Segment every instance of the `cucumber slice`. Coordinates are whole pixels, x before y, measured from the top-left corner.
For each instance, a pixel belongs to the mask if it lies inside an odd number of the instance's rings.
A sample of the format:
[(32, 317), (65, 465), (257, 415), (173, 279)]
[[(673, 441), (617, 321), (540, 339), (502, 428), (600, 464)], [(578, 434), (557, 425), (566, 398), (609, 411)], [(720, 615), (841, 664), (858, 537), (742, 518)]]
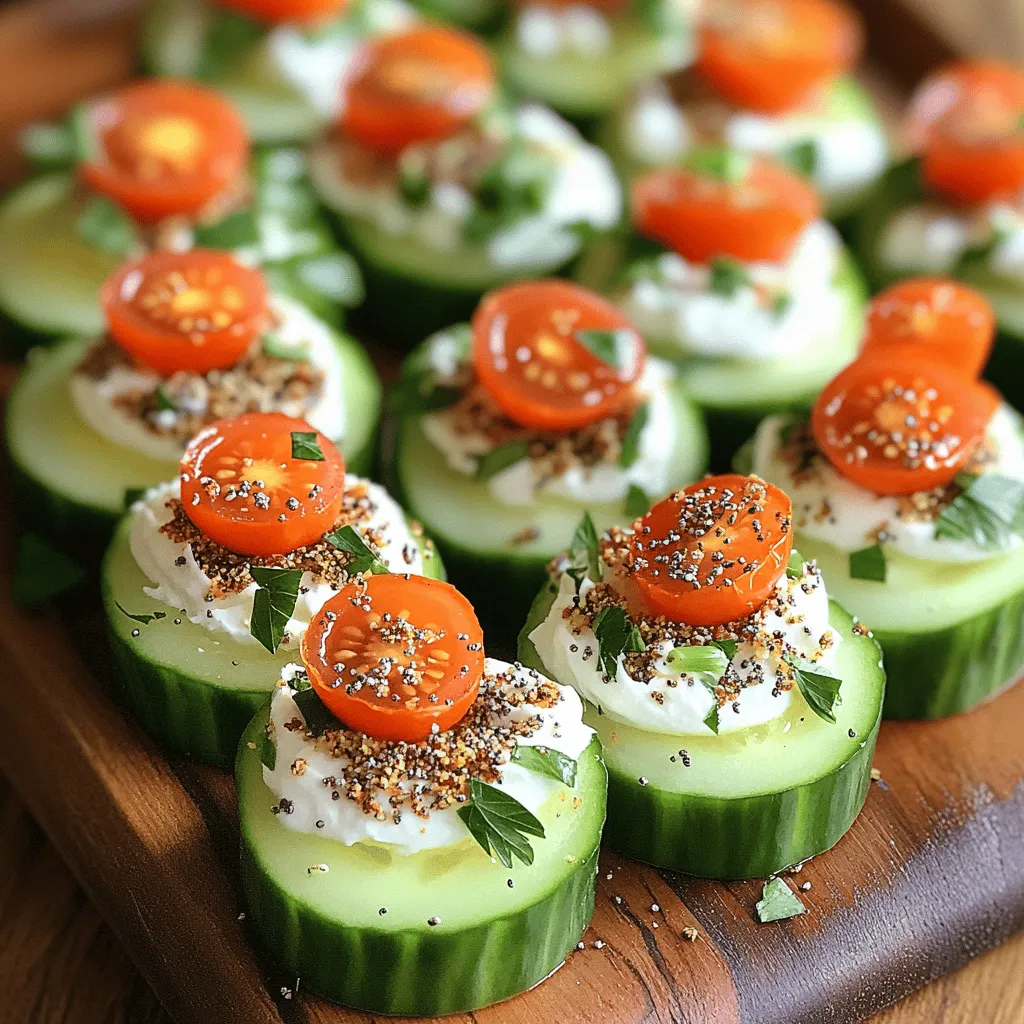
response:
[[(843, 682), (835, 725), (821, 720), (798, 698), (785, 715), (762, 726), (720, 736), (680, 736), (649, 732), (615, 720), (588, 703), (584, 719), (601, 737), (609, 773), (609, 803), (605, 839), (616, 852), (659, 866), (710, 878), (733, 879), (768, 876), (830, 849), (850, 829), (866, 798), (886, 683), (878, 642), (868, 634), (855, 631), (853, 619), (837, 602), (830, 601), (830, 623), (842, 636), (835, 673)], [(550, 610), (557, 592), (550, 583), (538, 594), (520, 636), (519, 659), (530, 667), (545, 671), (529, 636)]]
[[(68, 392), (68, 377), (90, 341), (72, 338), (49, 349), (35, 349), (11, 392), (6, 413), (6, 443), (14, 471), (12, 488), (21, 521), (59, 544), (86, 553), (102, 549), (124, 509), (126, 491), (148, 487), (176, 476), (177, 463), (158, 460), (117, 445), (96, 433), (81, 418)], [(350, 472), (366, 473), (373, 463), (381, 396), (379, 382), (364, 349), (350, 337), (334, 332), (343, 367), (346, 434), (340, 443)]]
[(488, 33), (496, 27), (501, 20), (503, 13), (501, 0), (414, 0), (415, 4), (426, 16), (440, 21), (452, 23), (479, 32)]
[[(575, 795), (582, 800), (579, 806), (556, 791), (538, 811), (547, 838), (534, 840), (534, 864), (506, 869), (485, 855), (472, 839), (453, 847), (407, 856), (391, 855), (386, 846), (360, 843), (348, 848), (336, 841), (290, 830), (270, 811), (276, 799), (263, 782), (260, 752), (267, 715), (264, 709), (255, 718), (240, 743), (236, 771), (242, 839), (242, 882), (249, 918), (267, 950), (291, 976), (300, 976), (304, 989), (370, 1013), (430, 1016), (469, 1011), (509, 997), (538, 984), (559, 966), (577, 942), (592, 915), (598, 851), (605, 804), (606, 776), (596, 739), (579, 758)], [(327, 864), (329, 872), (307, 872), (312, 864)]]
[(656, 34), (633, 17), (621, 17), (610, 20), (611, 40), (608, 49), (595, 57), (566, 49), (548, 57), (535, 56), (520, 48), (514, 23), (508, 25), (496, 43), (497, 54), (508, 85), (520, 94), (538, 99), (574, 119), (593, 119), (619, 105), (633, 86), (647, 79), (685, 67), (693, 60), (693, 42), (689, 25), (680, 19)]
[(995, 695), (1016, 680), (1024, 666), (1024, 549), (981, 563), (935, 563), (886, 549), (887, 578), (885, 584), (849, 577), (849, 555), (826, 543), (798, 535), (799, 548), (804, 558), (816, 560), (827, 582), (829, 593), (874, 630), (884, 652), (888, 681), (884, 717), (895, 719), (929, 719), (962, 712)]
[[(143, 728), (168, 750), (193, 757), (221, 767), (231, 767), (242, 732), (272, 691), (285, 665), (299, 658), (295, 645), (272, 654), (258, 644), (241, 644), (226, 634), (211, 631), (176, 614), (176, 610), (144, 594), (143, 588), (151, 585), (130, 551), (131, 520), (126, 515), (117, 527), (101, 568), (101, 590), (111, 636), (113, 666), (124, 700)], [(444, 565), (425, 539), (419, 538), (426, 575), (444, 579)], [(144, 625), (134, 621), (126, 612), (136, 616), (164, 612), (165, 617)]]
[[(415, 416), (405, 416), (399, 424), (394, 458), (395, 488), (405, 506), (437, 542), (452, 581), (471, 599), (483, 624), (500, 640), (512, 641), (536, 591), (546, 577), (546, 563), (565, 549), (585, 509), (580, 503), (542, 493), (531, 506), (509, 506), (499, 502), (485, 485), (449, 467), (436, 447), (426, 438)], [(672, 391), (676, 416), (672, 490), (701, 477), (707, 458), (706, 432), (700, 415), (678, 386)], [(588, 509), (599, 532), (627, 518), (622, 501), (609, 504), (591, 505)]]

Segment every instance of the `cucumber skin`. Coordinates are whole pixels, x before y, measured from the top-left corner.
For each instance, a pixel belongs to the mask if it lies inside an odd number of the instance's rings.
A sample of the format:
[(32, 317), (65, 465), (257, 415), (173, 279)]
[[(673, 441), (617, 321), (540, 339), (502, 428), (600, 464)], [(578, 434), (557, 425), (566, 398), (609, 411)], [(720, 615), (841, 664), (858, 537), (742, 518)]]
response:
[[(241, 815), (241, 883), (250, 921), (267, 952), (291, 976), (300, 977), (304, 988), (340, 1004), (373, 1013), (408, 1016), (438, 1016), (478, 1009), (533, 988), (558, 968), (575, 946), (594, 913), (599, 842), (559, 887), (524, 911), (452, 933), (408, 929), (400, 932), (346, 926), (287, 894), (259, 862), (245, 813)], [(239, 746), (235, 773), (241, 776), (247, 760), (257, 757), (266, 715), (261, 713), (252, 721)], [(600, 745), (595, 737), (584, 756), (600, 757)]]
[[(229, 769), (233, 764), (240, 737), (269, 695), (265, 689), (246, 689), (215, 685), (203, 678), (154, 663), (136, 654), (128, 643), (108, 628), (113, 672), (126, 707), (145, 731), (163, 748), (176, 754), (192, 757), (218, 767)], [(111, 597), (105, 565), (101, 577), (102, 599), (109, 623), (118, 612)], [(427, 575), (446, 580), (445, 565), (436, 554), (425, 565)]]
[[(609, 777), (608, 808), (603, 838), (612, 849), (630, 858), (664, 868), (706, 878), (730, 880), (769, 876), (832, 848), (850, 828), (864, 805), (871, 781), (870, 770), (883, 713), (881, 707), (870, 732), (854, 755), (837, 769), (808, 783), (777, 792), (735, 799), (723, 799), (662, 790), (616, 770), (613, 751), (605, 754)], [(518, 656), (522, 664), (549, 675), (528, 635), (549, 613), (557, 593), (549, 581), (536, 596), (519, 637)], [(881, 664), (883, 653), (876, 637), (872, 640)]]

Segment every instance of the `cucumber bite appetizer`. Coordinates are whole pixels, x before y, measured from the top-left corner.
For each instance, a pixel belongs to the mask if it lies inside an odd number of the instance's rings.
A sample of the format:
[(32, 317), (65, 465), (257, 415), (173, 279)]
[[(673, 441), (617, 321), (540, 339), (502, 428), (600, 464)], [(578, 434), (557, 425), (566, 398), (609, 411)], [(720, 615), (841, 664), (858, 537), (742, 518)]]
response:
[(657, 79), (640, 86), (619, 111), (611, 127), (609, 143), (618, 163), (627, 171), (677, 163), (695, 144), (725, 144), (739, 151), (775, 154), (809, 177), (825, 199), (828, 213), (833, 219), (850, 213), (887, 168), (887, 143), (878, 113), (865, 91), (849, 74), (861, 52), (861, 30), (855, 13), (845, 5), (826, 0), (712, 0), (703, 7), (696, 64), (686, 82), (670, 85)]
[(64, 127), (38, 126), (26, 135), (26, 149), (52, 170), (29, 180), (0, 202), (0, 318), (0, 332), (24, 343), (68, 335), (96, 333), (104, 328), (96, 293), (122, 260), (153, 250), (183, 251), (195, 245), (233, 250), (243, 263), (264, 266), (277, 291), (292, 294), (326, 319), (339, 320), (341, 306), (356, 304), (363, 295), (357, 267), (349, 255), (339, 252), (306, 182), (304, 157), (295, 151), (265, 152), (250, 160), (248, 134), (236, 110), (218, 94), (188, 82), (139, 81), (73, 109)]
[(691, 24), (695, 3), (691, 0), (524, 0), (514, 3), (505, 29), (497, 44), (504, 75), (514, 90), (548, 104), (571, 118), (585, 121), (608, 112), (623, 100), (629, 89), (640, 81), (685, 67), (694, 57)]
[(257, 714), (240, 745), (236, 770), (242, 835), (242, 881), (250, 919), (266, 947), (306, 990), (371, 1013), (431, 1016), (473, 1010), (536, 986), (558, 967), (577, 943), (593, 912), (599, 841), (605, 814), (607, 779), (595, 733), (583, 723), (580, 697), (530, 669), (485, 657), (481, 628), (467, 599), (447, 583), (415, 576), (375, 575), (349, 584), (314, 616), (301, 645), (302, 664), (288, 665), (268, 706)]
[(255, 413), (217, 422), (200, 431), (184, 453), (178, 478), (147, 490), (120, 522), (103, 564), (102, 587), (119, 680), (127, 703), (147, 731), (169, 748), (223, 766), (231, 765), (241, 732), (272, 690), (285, 664), (295, 659), (299, 641), (320, 608), (353, 579), (372, 573), (442, 573), (440, 562), (418, 526), (407, 522), (400, 507), (381, 486), (346, 472), (342, 456), (328, 438), (305, 421), (276, 413)]
[(909, 303), (886, 298), (886, 314), (874, 319), (863, 355), (825, 388), (808, 423), (775, 417), (760, 425), (751, 451), (753, 471), (788, 491), (793, 498), (796, 539), (803, 556), (815, 559), (833, 595), (875, 633), (883, 648), (889, 681), (884, 712), (891, 718), (932, 718), (966, 710), (1015, 681), (1024, 663), (1024, 439), (1021, 417), (988, 385), (976, 380), (990, 341), (976, 298), (948, 282), (933, 285), (930, 299), (918, 295)]
[(324, 203), (337, 214), (342, 231), (363, 265), (368, 287), (368, 318), (391, 333), (416, 342), (433, 330), (468, 317), (483, 292), (512, 280), (558, 272), (580, 253), (583, 228), (608, 229), (620, 219), (622, 192), (608, 157), (547, 108), (536, 105), (510, 106), (497, 96), (494, 70), (484, 44), (457, 30), (432, 27), (414, 30), (369, 44), (347, 85), (346, 107), (335, 135), (315, 146), (310, 173)]
[(966, 61), (945, 66), (923, 82), (911, 100), (907, 133), (918, 155), (892, 168), (877, 188), (860, 224), (860, 256), (873, 286), (880, 287), (895, 280), (924, 274), (953, 276), (985, 292), (996, 311), (1000, 330), (988, 375), (1019, 408), (1024, 407), (1024, 246), (1024, 72), (995, 62)]
[(203, 80), (225, 93), (240, 110), (256, 142), (277, 143), (308, 140), (336, 118), (341, 106), (341, 82), (363, 40), (376, 35), (403, 30), (417, 19), (414, 10), (403, 0), (151, 0), (142, 35), (143, 60), (151, 74)]
[(609, 292), (655, 352), (680, 362), (685, 386), (709, 419), (714, 465), (722, 466), (768, 412), (810, 407), (825, 383), (854, 357), (862, 333), (864, 287), (835, 228), (820, 217), (820, 200), (810, 185), (788, 168), (768, 157), (741, 155), (717, 148), (692, 152), (684, 166), (648, 171), (632, 184), (632, 218), (639, 237), (631, 246), (649, 252), (619, 268)]
[(355, 341), (334, 331), (294, 300), (269, 294), (263, 275), (221, 251), (194, 249), (183, 253), (157, 252), (123, 265), (103, 285), (100, 298), (108, 327), (98, 337), (67, 340), (47, 349), (35, 349), (13, 389), (7, 407), (6, 435), (23, 522), (83, 551), (98, 539), (102, 545), (134, 492), (173, 477), (185, 445), (200, 428), (220, 418), (255, 411), (277, 411), (304, 418), (342, 447), (352, 468), (365, 473), (372, 463), (381, 388), (364, 350)]
[(784, 492), (760, 479), (730, 474), (707, 478), (667, 497), (626, 529), (613, 528), (601, 538), (587, 520), (579, 525), (568, 556), (553, 564), (551, 579), (536, 599), (520, 638), (520, 661), (577, 690), (586, 702), (584, 720), (599, 732), (609, 773), (607, 840), (615, 850), (645, 862), (706, 877), (729, 879), (770, 875), (831, 848), (851, 826), (866, 798), (885, 685), (878, 644), (829, 595), (819, 567), (793, 552), (792, 506)]
[(394, 467), (404, 503), (438, 542), (453, 579), (471, 596), (489, 629), (517, 630), (545, 573), (545, 564), (560, 551), (585, 508), (600, 529), (644, 511), (654, 499), (699, 477), (706, 467), (707, 445), (702, 418), (683, 393), (671, 365), (647, 355), (642, 337), (609, 302), (569, 282), (551, 280), (513, 284), (484, 297), (470, 325), (460, 325), (432, 336), (408, 358), (393, 398), (398, 417)]

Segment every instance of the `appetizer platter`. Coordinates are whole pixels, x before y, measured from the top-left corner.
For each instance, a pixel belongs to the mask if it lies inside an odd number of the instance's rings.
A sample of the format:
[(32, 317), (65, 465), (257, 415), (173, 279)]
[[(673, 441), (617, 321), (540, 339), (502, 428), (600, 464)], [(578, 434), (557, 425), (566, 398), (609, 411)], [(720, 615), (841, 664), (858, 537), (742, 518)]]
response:
[[(996, 208), (1017, 187), (1018, 73), (986, 63), (928, 61), (908, 118), (918, 163), (894, 163), (874, 98), (851, 73), (887, 9), (811, 0), (492, 5), (444, 0), (153, 0), (132, 27), (146, 77), (93, 83), (20, 135), (32, 174), (0, 200), (0, 308), (7, 365), (0, 540), (0, 655), (20, 685), (0, 763), (177, 1020), (335, 1023), (394, 1015), (420, 1019), (578, 1021), (853, 1024), (1024, 927), (1024, 751), (1016, 724), (1023, 712), (1024, 437), (1013, 334), (1002, 293), (966, 269), (984, 263), (1008, 280), (1014, 237)], [(931, 199), (896, 188), (905, 167), (999, 237), (941, 267), (893, 260), (895, 235), (935, 257)]]

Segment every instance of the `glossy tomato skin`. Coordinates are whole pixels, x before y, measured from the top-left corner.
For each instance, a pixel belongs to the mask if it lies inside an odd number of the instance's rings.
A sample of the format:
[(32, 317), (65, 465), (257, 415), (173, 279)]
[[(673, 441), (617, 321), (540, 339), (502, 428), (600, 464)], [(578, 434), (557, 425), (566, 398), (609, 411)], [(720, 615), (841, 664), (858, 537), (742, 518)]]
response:
[(785, 571), (792, 548), (792, 506), (787, 494), (757, 477), (725, 474), (708, 477), (663, 499), (634, 524), (625, 563), (626, 573), (620, 584), (642, 613), (696, 626), (718, 626), (744, 619), (763, 605)]
[(267, 24), (293, 23), (302, 24), (314, 23), (342, 15), (349, 6), (349, 0), (217, 0), (217, 4)]
[(906, 130), (910, 143), (921, 151), (922, 176), (929, 187), (955, 203), (977, 204), (998, 199), (1015, 199), (1024, 187), (1024, 72), (998, 61), (956, 61), (935, 71), (917, 88), (910, 104)]
[[(336, 524), (344, 497), (345, 467), (340, 453), (332, 442), (302, 420), (277, 413), (255, 413), (218, 421), (201, 430), (186, 448), (180, 468), (182, 506), (187, 516), (205, 536), (233, 552), (251, 556), (283, 555), (318, 541)], [(293, 457), (293, 433), (313, 433), (324, 459), (320, 460)]]
[(735, 107), (770, 114), (780, 114), (803, 106), (833, 79), (850, 71), (857, 64), (863, 43), (861, 26), (855, 14), (846, 4), (825, 0), (708, 0), (699, 31), (697, 73)]
[[(618, 308), (594, 293), (570, 282), (552, 279), (513, 284), (487, 294), (478, 306), (472, 321), (472, 356), (475, 373), (491, 398), (508, 418), (523, 426), (540, 430), (573, 430), (616, 414), (634, 398), (634, 386), (642, 374), (647, 358), (643, 339)], [(589, 332), (615, 335), (617, 366), (598, 356), (580, 338), (594, 337)]]
[(938, 278), (916, 278), (900, 282), (879, 293), (870, 303), (862, 352), (868, 354), (897, 345), (919, 345), (923, 357), (941, 362), (966, 379), (977, 379), (990, 354), (995, 332), (995, 316), (991, 304), (983, 294), (954, 280)]
[(452, 728), (463, 718), (477, 696), (484, 669), (483, 633), (470, 602), (450, 584), (420, 575), (373, 575), (345, 587), (321, 609), (302, 638), (302, 658), (312, 684), (327, 707), (349, 728), (378, 739), (414, 743), (427, 739), (435, 728), (440, 731)]
[(821, 213), (821, 199), (810, 185), (792, 171), (765, 157), (754, 157), (741, 181), (729, 181), (682, 167), (656, 169), (638, 176), (631, 185), (632, 219), (638, 232), (673, 249), (690, 262), (705, 264), (722, 255), (749, 262), (783, 262), (788, 258), (801, 234)]
[(159, 251), (121, 266), (104, 284), (99, 295), (111, 335), (115, 342), (138, 362), (168, 376), (179, 371), (202, 373), (235, 365), (268, 326), (267, 288), (261, 272), (239, 265), (230, 254), (212, 250), (195, 249), (182, 253)]
[(492, 101), (496, 86), (495, 69), (486, 47), (471, 34), (454, 29), (426, 26), (372, 40), (364, 45), (345, 82), (345, 106), (340, 127), (348, 137), (384, 157), (394, 157), (411, 144), (438, 141), (451, 136), (483, 110)]
[(882, 495), (902, 495), (926, 491), (949, 484), (964, 469), (984, 437), (988, 425), (1001, 400), (997, 392), (982, 382), (966, 379), (942, 363), (923, 357), (919, 348), (907, 344), (869, 352), (845, 369), (823, 391), (812, 411), (811, 427), (818, 447), (841, 475), (869, 491)]
[(249, 141), (244, 122), (234, 107), (220, 94), (191, 82), (162, 79), (136, 82), (90, 104), (88, 117), (96, 140), (97, 156), (79, 164), (78, 172), (88, 187), (117, 201), (138, 221), (149, 224), (172, 216), (193, 217), (238, 180), (245, 170), (249, 154)]

